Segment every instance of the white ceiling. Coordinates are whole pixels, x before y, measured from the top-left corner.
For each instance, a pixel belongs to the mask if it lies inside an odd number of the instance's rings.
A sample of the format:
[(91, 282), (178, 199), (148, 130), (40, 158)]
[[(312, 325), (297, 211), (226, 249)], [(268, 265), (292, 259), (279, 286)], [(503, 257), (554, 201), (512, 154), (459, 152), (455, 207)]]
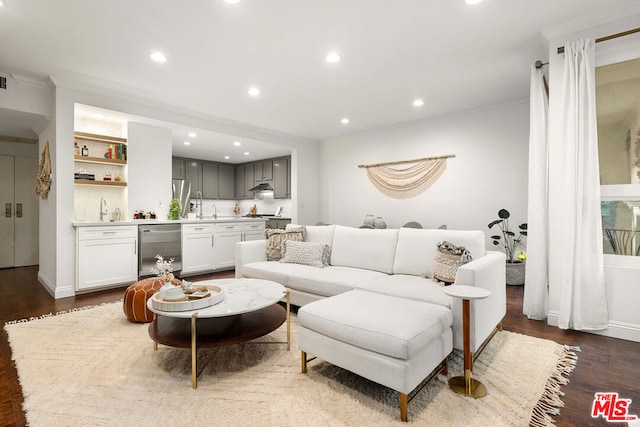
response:
[[(74, 0), (6, 0), (7, 7), (0, 9), (0, 71), (40, 78), (50, 75), (82, 81), (98, 82), (208, 116), (231, 120), (297, 136), (318, 140), (422, 119), (528, 99), (530, 64), (547, 56), (539, 31), (604, 15), (637, 5), (637, 0), (487, 0), (472, 7), (459, 0), (243, 0), (232, 6), (221, 0), (122, 0), (100, 1)], [(155, 50), (163, 51), (169, 60), (163, 64), (154, 63), (148, 56)], [(324, 61), (325, 54), (335, 49), (343, 58), (335, 65)], [(259, 98), (250, 98), (245, 91), (254, 84), (263, 91)], [(417, 109), (410, 104), (414, 98), (423, 98), (426, 105)], [(349, 125), (340, 124), (341, 117), (350, 117)]]

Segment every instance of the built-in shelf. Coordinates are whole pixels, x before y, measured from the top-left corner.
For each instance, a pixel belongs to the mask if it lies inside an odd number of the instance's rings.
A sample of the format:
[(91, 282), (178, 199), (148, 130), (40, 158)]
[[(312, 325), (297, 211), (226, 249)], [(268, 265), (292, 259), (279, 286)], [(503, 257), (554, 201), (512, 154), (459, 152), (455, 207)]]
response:
[(74, 132), (74, 137), (81, 140), (100, 142), (111, 144), (126, 144), (128, 139), (122, 138), (102, 135), (83, 132)]
[(128, 164), (126, 160), (121, 160), (105, 158), (96, 157), (82, 156), (74, 156), (74, 160), (76, 161), (90, 163), (104, 164), (117, 165), (124, 165)]
[(78, 185), (90, 185), (105, 186), (126, 187), (127, 183), (126, 182), (118, 181), (91, 180), (79, 179), (75, 179), (74, 182)]

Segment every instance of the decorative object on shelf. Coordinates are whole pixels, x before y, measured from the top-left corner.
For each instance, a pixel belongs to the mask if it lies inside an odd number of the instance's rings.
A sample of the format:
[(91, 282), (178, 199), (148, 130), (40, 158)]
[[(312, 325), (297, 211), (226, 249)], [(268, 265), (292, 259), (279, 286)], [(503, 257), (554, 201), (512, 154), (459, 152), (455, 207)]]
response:
[(180, 218), (181, 210), (180, 202), (177, 198), (173, 198), (170, 203), (168, 217), (169, 220), (176, 220)]
[(234, 206), (233, 211), (234, 215), (238, 215), (240, 212), (240, 205), (237, 201)]
[(43, 200), (47, 200), (51, 185), (51, 163), (50, 156), (49, 141), (46, 141), (42, 154), (37, 177), (36, 182), (35, 194), (39, 196)]
[(74, 137), (74, 156), (80, 156), (80, 148), (77, 143), (76, 139)]
[(167, 261), (162, 256), (158, 254), (155, 258), (157, 259), (156, 266), (151, 268), (150, 271), (155, 274), (165, 282), (163, 286), (159, 290), (159, 297), (163, 300), (167, 294), (167, 290), (173, 288), (172, 280), (175, 278), (172, 272), (173, 270), (172, 264), (174, 260), (173, 257)]
[[(382, 193), (390, 197), (400, 199), (404, 199), (416, 196), (424, 191), (432, 185), (442, 174), (446, 168), (446, 159), (454, 157), (456, 155), (443, 155), (445, 156), (428, 157), (411, 160), (407, 160), (364, 165), (358, 165), (359, 168), (365, 168), (369, 179)], [(402, 164), (413, 164), (407, 167), (395, 168), (390, 166)]]
[(107, 169), (104, 174), (103, 179), (105, 181), (111, 181), (112, 177), (111, 171), (108, 169)]
[(379, 229), (386, 229), (387, 226), (383, 218), (379, 216), (375, 218), (374, 224), (374, 228)]
[(463, 246), (457, 246), (447, 241), (437, 243), (437, 253), (434, 260), (433, 274), (433, 278), (447, 285), (454, 283), (457, 272), (460, 266), (470, 262), (472, 259), (471, 253)]
[(363, 225), (374, 226), (375, 220), (375, 216), (371, 214), (367, 214), (363, 222)]
[(525, 259), (516, 258), (516, 250), (519, 246), (523, 238), (527, 236), (528, 226), (526, 222), (519, 226), (519, 235), (509, 229), (509, 224), (510, 212), (505, 209), (500, 209), (498, 213), (499, 219), (495, 220), (488, 224), (488, 229), (498, 225), (501, 231), (501, 235), (496, 235), (490, 236), (495, 246), (501, 245), (507, 256), (507, 266), (506, 283), (509, 285), (523, 285), (525, 278)]
[(86, 157), (90, 156), (89, 155), (89, 150), (87, 146), (85, 145), (83, 145), (81, 153), (81, 156)]

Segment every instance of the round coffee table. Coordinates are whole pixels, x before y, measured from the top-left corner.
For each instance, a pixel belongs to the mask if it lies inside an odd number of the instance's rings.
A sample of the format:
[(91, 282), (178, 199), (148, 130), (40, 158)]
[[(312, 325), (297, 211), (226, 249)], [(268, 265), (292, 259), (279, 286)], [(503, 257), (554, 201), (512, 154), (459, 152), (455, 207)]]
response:
[[(153, 308), (151, 298), (146, 305), (154, 314), (154, 320), (149, 326), (148, 331), (156, 350), (158, 343), (173, 347), (184, 348), (191, 348), (192, 364), (192, 387), (197, 388), (197, 371), (196, 354), (198, 348), (226, 346), (255, 339), (268, 334), (287, 322), (287, 351), (290, 351), (290, 307), (289, 292), (280, 284), (267, 280), (242, 278), (201, 281), (195, 285), (212, 285), (223, 289), (225, 296), (224, 300), (215, 305), (195, 310), (183, 311), (164, 311)], [(277, 303), (284, 298), (286, 302), (286, 310)]]

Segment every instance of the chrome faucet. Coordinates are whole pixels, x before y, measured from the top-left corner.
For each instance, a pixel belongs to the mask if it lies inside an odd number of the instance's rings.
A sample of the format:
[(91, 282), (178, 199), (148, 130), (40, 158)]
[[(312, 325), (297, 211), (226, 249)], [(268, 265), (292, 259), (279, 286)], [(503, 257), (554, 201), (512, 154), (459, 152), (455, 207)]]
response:
[[(198, 209), (198, 213), (197, 216), (199, 219), (203, 219), (203, 196), (201, 191), (197, 191), (196, 194), (196, 208)], [(198, 206), (198, 198), (200, 203), (199, 204), (199, 209)]]
[(214, 219), (217, 219), (217, 208), (215, 204), (212, 205), (214, 211), (213, 216)]
[(107, 202), (108, 201), (104, 198), (101, 198), (100, 205), (100, 221), (103, 222), (104, 222), (108, 215)]

